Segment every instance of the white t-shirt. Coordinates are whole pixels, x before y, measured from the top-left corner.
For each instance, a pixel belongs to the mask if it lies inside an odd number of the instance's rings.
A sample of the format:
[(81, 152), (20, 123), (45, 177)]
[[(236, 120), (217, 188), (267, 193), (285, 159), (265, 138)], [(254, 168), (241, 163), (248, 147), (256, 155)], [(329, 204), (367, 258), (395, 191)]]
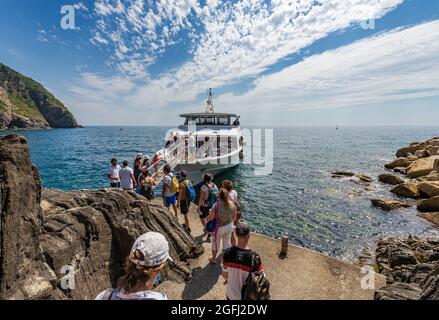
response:
[(172, 173), (171, 173), (167, 175), (166, 175), (163, 180), (163, 188), (165, 188), (165, 197), (170, 197), (175, 195), (175, 193), (173, 193), (171, 188), (172, 184), (173, 177), (174, 177)]
[[(143, 291), (135, 293), (130, 294), (126, 294), (120, 291), (118, 291), (113, 294), (113, 300), (168, 300), (166, 295), (164, 294), (152, 291)], [(96, 300), (103, 300), (105, 296), (107, 289), (99, 294), (98, 295), (95, 299)]]
[(237, 202), (238, 204), (238, 195), (236, 191), (235, 190), (231, 190), (229, 193), (229, 199), (236, 204)]
[(130, 189), (134, 188), (133, 187), (132, 176), (134, 173), (133, 169), (132, 169), (128, 167), (125, 167), (120, 170), (119, 174), (121, 182), (121, 188)]
[(120, 173), (121, 167), (120, 165), (116, 165), (116, 166), (111, 165), (108, 170), (108, 174), (110, 175), (110, 180), (109, 178), (110, 183), (115, 183), (120, 182)]

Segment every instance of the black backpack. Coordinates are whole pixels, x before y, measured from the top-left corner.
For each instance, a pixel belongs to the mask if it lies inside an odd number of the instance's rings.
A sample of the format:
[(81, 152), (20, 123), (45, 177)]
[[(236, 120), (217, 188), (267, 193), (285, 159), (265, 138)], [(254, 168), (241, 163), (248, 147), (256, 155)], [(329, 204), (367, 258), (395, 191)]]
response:
[(242, 300), (270, 300), (270, 295), (269, 291), (270, 287), (270, 284), (268, 280), (265, 276), (264, 272), (258, 271), (261, 264), (261, 260), (259, 255), (253, 252), (252, 262), (253, 270), (249, 275), (246, 280), (242, 289), (242, 297), (241, 295)]

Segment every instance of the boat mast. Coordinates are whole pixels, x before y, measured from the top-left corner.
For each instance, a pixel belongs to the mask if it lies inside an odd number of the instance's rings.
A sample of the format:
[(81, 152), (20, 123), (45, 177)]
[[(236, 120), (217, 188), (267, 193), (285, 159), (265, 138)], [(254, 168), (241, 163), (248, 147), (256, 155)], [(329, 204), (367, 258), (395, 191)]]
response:
[(213, 96), (212, 89), (210, 88), (208, 92), (208, 97), (207, 104), (206, 108), (205, 113), (214, 113)]

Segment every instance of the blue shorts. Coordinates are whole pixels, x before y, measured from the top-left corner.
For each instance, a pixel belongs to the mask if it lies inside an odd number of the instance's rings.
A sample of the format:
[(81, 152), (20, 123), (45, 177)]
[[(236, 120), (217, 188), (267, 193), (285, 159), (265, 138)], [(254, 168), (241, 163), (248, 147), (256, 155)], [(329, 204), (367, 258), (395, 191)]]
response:
[(165, 197), (165, 207), (169, 208), (171, 205), (175, 205), (177, 201), (177, 196), (175, 193), (174, 195), (169, 197)]

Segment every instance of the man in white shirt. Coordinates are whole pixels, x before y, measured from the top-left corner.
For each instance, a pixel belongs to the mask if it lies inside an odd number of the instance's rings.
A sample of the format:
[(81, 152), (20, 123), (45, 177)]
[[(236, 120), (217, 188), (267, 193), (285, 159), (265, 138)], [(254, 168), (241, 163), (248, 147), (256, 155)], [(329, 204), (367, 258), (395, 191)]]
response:
[(121, 168), (119, 164), (118, 166), (118, 162), (117, 159), (113, 158), (111, 161), (111, 166), (109, 167), (107, 175), (109, 180), (110, 186), (112, 188), (120, 188), (120, 175), (119, 175)]
[(133, 190), (136, 186), (137, 188), (137, 182), (134, 175), (134, 171), (133, 169), (129, 167), (129, 163), (126, 159), (123, 163), (123, 167), (120, 171), (119, 173), (120, 179), (120, 183), (121, 187), (125, 190)]

